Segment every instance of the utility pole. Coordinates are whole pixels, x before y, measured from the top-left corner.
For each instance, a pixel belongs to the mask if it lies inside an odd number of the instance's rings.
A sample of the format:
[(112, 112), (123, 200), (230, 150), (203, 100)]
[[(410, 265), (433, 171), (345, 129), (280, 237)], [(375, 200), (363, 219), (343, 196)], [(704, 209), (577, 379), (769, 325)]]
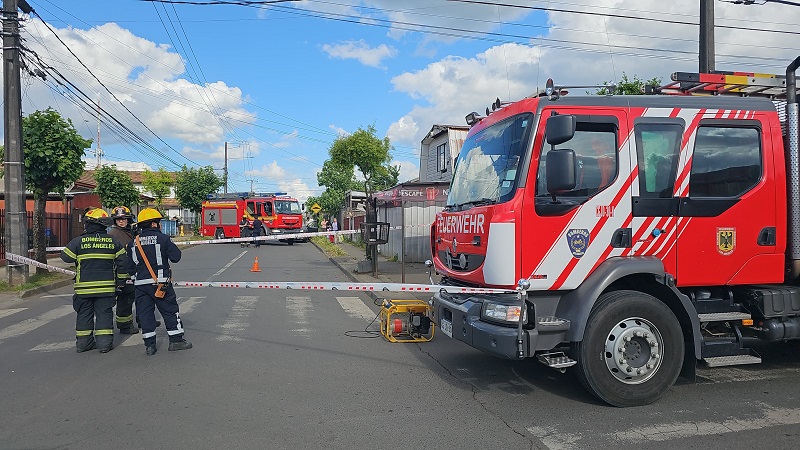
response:
[[(5, 215), (4, 240), (6, 252), (28, 257), (27, 214), (25, 198), (24, 155), (22, 145), (22, 123), (20, 77), (18, 4), (26, 14), (32, 11), (26, 1), (3, 0), (2, 20), (3, 24), (4, 111), (4, 142), (5, 152), (4, 169)], [(21, 284), (28, 281), (28, 266), (24, 264), (15, 264), (7, 261), (7, 281), (9, 285)]]
[(224, 144), (224, 165), (223, 170), (224, 194), (228, 194), (228, 145), (227, 140)]
[(715, 70), (714, 17), (714, 0), (700, 0), (700, 14), (699, 37), (699, 72), (704, 73), (710, 73)]

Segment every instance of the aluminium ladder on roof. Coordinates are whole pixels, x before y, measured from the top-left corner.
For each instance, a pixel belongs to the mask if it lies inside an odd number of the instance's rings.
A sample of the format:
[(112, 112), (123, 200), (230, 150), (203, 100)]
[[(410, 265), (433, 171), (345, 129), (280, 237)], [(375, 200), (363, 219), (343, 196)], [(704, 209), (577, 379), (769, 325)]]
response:
[(660, 87), (657, 91), (664, 94), (683, 95), (732, 95), (744, 97), (762, 97), (774, 100), (787, 99), (786, 77), (781, 75), (738, 72), (720, 72), (708, 73), (676, 72), (671, 75), (672, 82)]

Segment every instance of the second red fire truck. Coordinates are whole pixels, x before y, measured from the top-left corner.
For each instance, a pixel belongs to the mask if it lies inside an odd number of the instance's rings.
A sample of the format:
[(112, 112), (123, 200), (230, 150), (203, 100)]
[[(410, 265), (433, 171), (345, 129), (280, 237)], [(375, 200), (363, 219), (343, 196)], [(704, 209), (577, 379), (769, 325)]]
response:
[(431, 316), (444, 334), (498, 357), (514, 359), (534, 358), (557, 370), (573, 367), (584, 386), (599, 398), (615, 406), (643, 405), (659, 399), (681, 375), (693, 378), (698, 361), (712, 367), (761, 362), (751, 342), (800, 339), (800, 167), (796, 74), (800, 57), (787, 67), (786, 77), (741, 73), (675, 73), (671, 83), (643, 96), (564, 96), (564, 89), (551, 84), (544, 94), (508, 104), (497, 102), (485, 118), (473, 113), (466, 117), (472, 127), (457, 158), (447, 204), (430, 229), (433, 261), (445, 284), (507, 288), (510, 294), (486, 295), (436, 293), (431, 300)]
[(240, 193), (238, 194), (225, 194), (211, 198), (202, 204), (200, 234), (204, 236), (213, 236), (219, 239), (237, 237), (241, 237), (240, 223), (243, 216), (251, 226), (256, 217), (260, 219), (268, 235), (286, 235), (286, 239), (280, 239), (291, 245), (295, 242), (291, 235), (302, 231), (302, 209), (297, 199), (289, 196), (285, 193), (274, 193), (256, 194)]

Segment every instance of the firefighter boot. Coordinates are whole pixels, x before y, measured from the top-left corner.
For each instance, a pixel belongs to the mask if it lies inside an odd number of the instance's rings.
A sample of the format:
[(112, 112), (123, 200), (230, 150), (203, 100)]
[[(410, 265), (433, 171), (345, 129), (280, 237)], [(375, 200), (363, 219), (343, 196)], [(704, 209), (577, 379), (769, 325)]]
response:
[(95, 340), (93, 336), (81, 336), (76, 338), (76, 343), (77, 353), (80, 353), (94, 349), (96, 346)]
[(153, 346), (147, 346), (146, 349), (146, 354), (147, 356), (151, 356), (153, 355), (157, 352), (157, 348), (154, 344)]
[(190, 349), (192, 348), (192, 344), (184, 339), (182, 339), (182, 340), (169, 343), (168, 351), (174, 351)]
[(113, 346), (113, 335), (101, 335), (96, 337), (96, 342), (99, 353), (107, 353), (112, 350)]

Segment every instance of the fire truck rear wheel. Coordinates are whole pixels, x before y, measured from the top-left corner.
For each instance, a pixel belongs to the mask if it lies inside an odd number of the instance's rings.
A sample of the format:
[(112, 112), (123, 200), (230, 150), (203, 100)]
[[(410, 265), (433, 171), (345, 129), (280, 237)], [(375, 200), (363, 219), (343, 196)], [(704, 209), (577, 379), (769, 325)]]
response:
[(215, 238), (218, 239), (224, 239), (225, 237), (224, 231), (220, 228), (216, 230), (215, 234)]
[(683, 362), (684, 352), (682, 332), (680, 325), (669, 307), (654, 297), (641, 292), (624, 290), (606, 293), (600, 296), (590, 314), (582, 341), (574, 345), (573, 356), (577, 361), (578, 375), (583, 385), (598, 398), (612, 405), (622, 407), (646, 405), (655, 401), (665, 394), (677, 379)]

